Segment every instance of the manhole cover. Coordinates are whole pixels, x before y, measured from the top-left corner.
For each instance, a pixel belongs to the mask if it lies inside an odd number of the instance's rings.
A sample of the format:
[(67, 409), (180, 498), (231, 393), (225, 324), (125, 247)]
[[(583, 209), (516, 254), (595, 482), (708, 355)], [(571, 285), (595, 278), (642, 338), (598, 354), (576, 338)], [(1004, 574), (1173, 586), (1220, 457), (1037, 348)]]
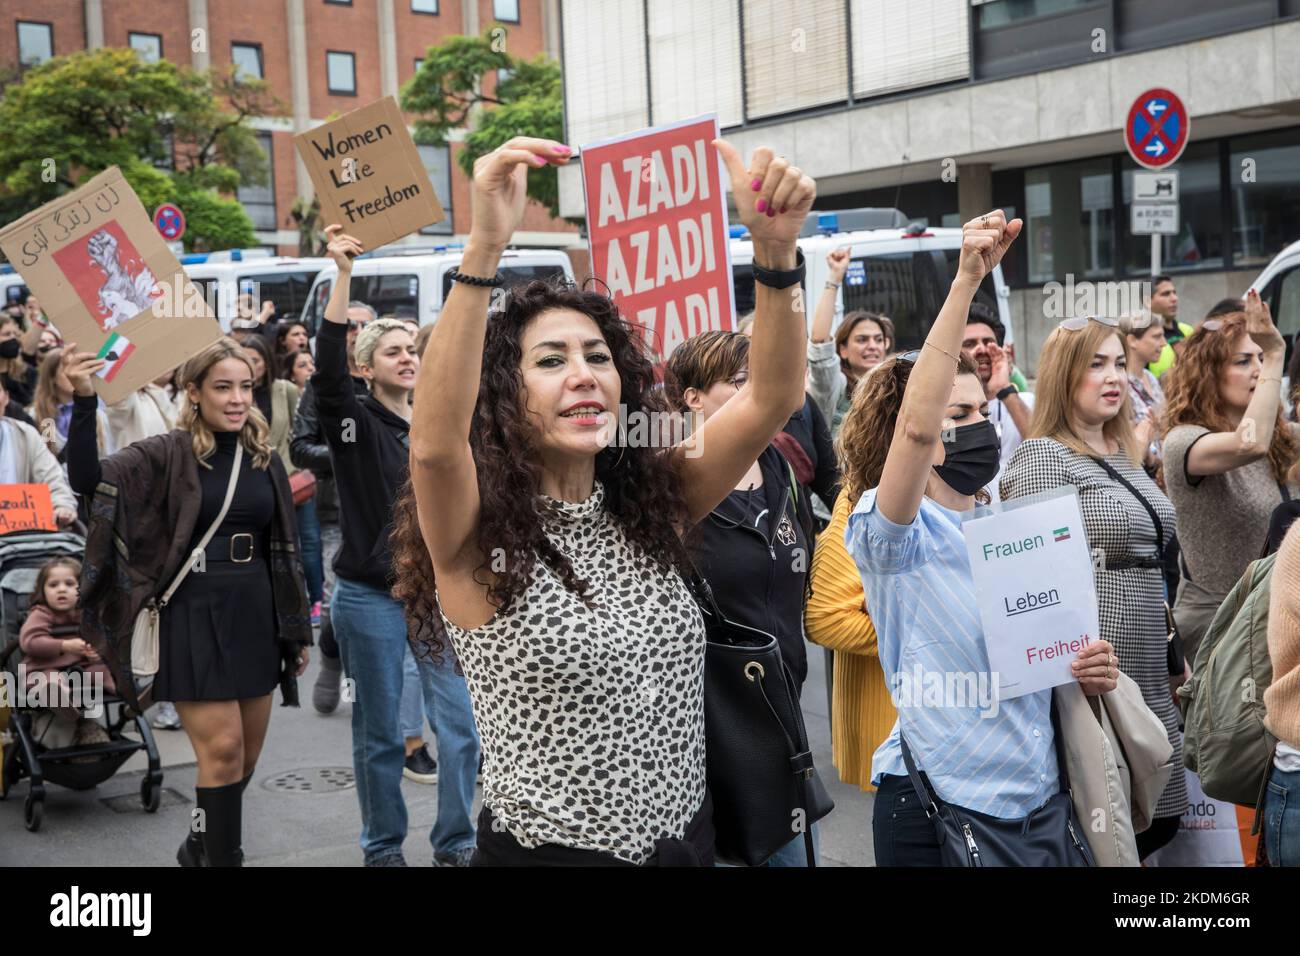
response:
[[(101, 798), (101, 802), (117, 813), (129, 813), (144, 812), (138, 790), (121, 795), (108, 798)], [(172, 788), (163, 787), (160, 796), (160, 808), (188, 805), (191, 801)]]
[(349, 767), (322, 767), (287, 771), (268, 778), (262, 782), (263, 788), (274, 792), (311, 793), (333, 792), (351, 788), (355, 785), (353, 769)]

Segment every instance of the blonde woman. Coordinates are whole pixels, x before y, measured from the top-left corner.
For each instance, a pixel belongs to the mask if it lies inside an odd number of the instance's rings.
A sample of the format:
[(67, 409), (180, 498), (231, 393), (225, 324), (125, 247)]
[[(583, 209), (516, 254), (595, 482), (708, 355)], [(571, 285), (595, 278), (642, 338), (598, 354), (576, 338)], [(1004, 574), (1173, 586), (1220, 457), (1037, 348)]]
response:
[[(1127, 352), (1117, 319), (1073, 318), (1065, 320), (1048, 338), (1040, 359), (1035, 408), (1028, 439), (1021, 444), (1001, 475), (1001, 496), (1004, 501), (1067, 487), (1076, 489), (1089, 544), (1093, 550), (1101, 637), (1114, 646), (1120, 669), (1141, 688), (1146, 705), (1164, 722), (1176, 766), (1181, 765), (1182, 740), (1178, 714), (1170, 691), (1165, 607), (1164, 554), (1175, 536), (1177, 521), (1173, 506), (1142, 467), (1144, 446), (1132, 423)], [(1138, 854), (1143, 858), (1173, 839), (1188, 799), (1184, 774), (1174, 773), (1157, 803), (1151, 828), (1137, 835)]]
[[(242, 797), (262, 748), (277, 683), (287, 703), (297, 705), (296, 678), (305, 669), (311, 636), (301, 564), (296, 551), (293, 503), (284, 466), (268, 442), (267, 424), (253, 404), (253, 371), (247, 352), (225, 337), (203, 349), (183, 367), (179, 380), (185, 403), (179, 430), (142, 440), (101, 461), (96, 453), (93, 423), (97, 402), (90, 378), (105, 363), (69, 344), (61, 366), (76, 394), (68, 444), (69, 473), (74, 489), (93, 502), (82, 584), (82, 636), (106, 658), (129, 702), (138, 707), (130, 661), (132, 625), (140, 609), (167, 589), (185, 567), (204, 571), (187, 575), (160, 613), (159, 669), (151, 687), (151, 698), (175, 703), (198, 760), (196, 802), (206, 822), (201, 834), (191, 833), (177, 854), (181, 865), (242, 866)], [(218, 523), (235, 466), (239, 468), (228, 507)], [(215, 523), (215, 533), (200, 552), (197, 545)]]
[[(51, 453), (60, 457), (66, 443), (73, 409), (73, 388), (62, 366), (62, 350), (53, 350), (45, 355), (40, 362), (34, 399), (29, 411)], [(100, 457), (111, 454), (115, 449), (105, 412), (101, 407), (96, 413), (96, 446)]]

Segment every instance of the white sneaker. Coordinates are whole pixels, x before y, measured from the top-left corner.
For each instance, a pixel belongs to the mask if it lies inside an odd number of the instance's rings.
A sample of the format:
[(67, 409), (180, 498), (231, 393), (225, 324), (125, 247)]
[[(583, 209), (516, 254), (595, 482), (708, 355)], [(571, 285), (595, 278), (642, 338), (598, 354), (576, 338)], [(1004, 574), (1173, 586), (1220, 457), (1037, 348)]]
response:
[(157, 710), (149, 723), (154, 729), (169, 730), (179, 730), (182, 726), (179, 716), (172, 702), (160, 702), (157, 706)]

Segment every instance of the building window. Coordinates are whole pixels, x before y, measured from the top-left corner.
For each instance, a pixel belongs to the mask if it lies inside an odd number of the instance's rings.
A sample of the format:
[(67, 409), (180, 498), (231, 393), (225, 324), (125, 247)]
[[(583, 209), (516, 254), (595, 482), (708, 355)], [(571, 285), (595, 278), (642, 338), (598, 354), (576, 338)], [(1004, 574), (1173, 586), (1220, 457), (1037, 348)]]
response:
[(1025, 212), (1029, 283), (1063, 280), (1069, 274), (1079, 279), (1111, 276), (1115, 265), (1114, 237), (1113, 165), (1111, 157), (1026, 169), (1025, 174)]
[(258, 143), (267, 158), (267, 178), (266, 185), (245, 185), (238, 188), (237, 197), (252, 221), (255, 229), (266, 231), (272, 231), (278, 229), (275, 202), (275, 181), (272, 133), (260, 130), (256, 135)]
[(356, 95), (355, 70), (355, 57), (353, 53), (343, 52), (327, 51), (327, 61), (328, 93), (342, 95)]
[(324, 0), (325, 4), (336, 5), (343, 5), (352, 6), (352, 0)]
[(520, 23), (519, 5), (518, 0), (493, 0), (493, 15), (495, 20), (501, 22)]
[(978, 29), (990, 29), (1072, 11), (1078, 8), (1097, 4), (1095, 0), (987, 0), (987, 2), (972, 4), (978, 10), (977, 25)]
[(450, 171), (450, 146), (418, 145), (417, 149), (434, 188), (434, 192), (443, 208), (445, 217), (442, 221), (420, 229), (420, 233), (426, 235), (449, 235), (453, 233), (452, 198)]
[(1295, 238), (1295, 225), (1300, 219), (1300, 142), (1296, 128), (1288, 131), (1234, 138), (1230, 142), (1228, 173), (1232, 188), (1232, 256), (1234, 266), (1265, 265)]
[(418, 13), (436, 15), (439, 13), (438, 4), (438, 0), (411, 0), (411, 12)]
[(30, 66), (45, 62), (53, 56), (53, 25), (48, 23), (17, 21), (17, 31), (19, 62), (21, 66)]
[(496, 71), (496, 84), (497, 90), (513, 76), (513, 70), (506, 68), (498, 68)]
[(154, 63), (162, 59), (162, 35), (148, 33), (128, 32), (128, 45), (139, 53), (142, 59), (148, 63)]
[[(1203, 141), (1189, 145), (1174, 167), (1180, 174), (1180, 233), (1162, 238), (1161, 272), (1190, 268), (1223, 268), (1225, 264), (1223, 242), (1224, 236), (1220, 171), (1219, 141)], [(1138, 166), (1125, 154), (1123, 158), (1123, 204), (1121, 225), (1128, 240), (1124, 266), (1129, 274), (1151, 274), (1151, 237), (1129, 235), (1132, 177)]]
[(414, 61), (415, 72), (418, 73), (421, 68), (425, 58), (416, 58)]
[(232, 43), (231, 50), (231, 59), (236, 71), (236, 78), (243, 77), (251, 79), (263, 79), (262, 50), (260, 44), (244, 43)]

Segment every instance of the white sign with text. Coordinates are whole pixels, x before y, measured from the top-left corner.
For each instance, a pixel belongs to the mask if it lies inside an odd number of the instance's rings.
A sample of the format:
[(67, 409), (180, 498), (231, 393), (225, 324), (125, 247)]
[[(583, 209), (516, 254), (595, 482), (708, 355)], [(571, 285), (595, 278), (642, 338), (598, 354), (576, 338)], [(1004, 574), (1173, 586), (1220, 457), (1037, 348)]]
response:
[(991, 671), (998, 676), (999, 699), (1009, 699), (1073, 681), (1070, 664), (1080, 652), (1099, 638), (1099, 620), (1092, 561), (1075, 490), (1071, 488), (995, 505), (993, 512), (981, 508), (962, 524), (968, 552)]

